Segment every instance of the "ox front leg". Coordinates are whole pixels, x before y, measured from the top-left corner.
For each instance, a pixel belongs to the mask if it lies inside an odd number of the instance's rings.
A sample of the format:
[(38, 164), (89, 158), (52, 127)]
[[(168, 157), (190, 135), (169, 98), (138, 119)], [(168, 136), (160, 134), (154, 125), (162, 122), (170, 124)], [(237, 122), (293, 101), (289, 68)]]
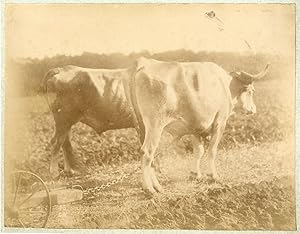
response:
[(193, 150), (195, 157), (196, 162), (194, 164), (195, 167), (193, 171), (192, 170), (192, 174), (194, 177), (195, 175), (197, 179), (199, 179), (203, 176), (202, 175), (200, 167), (202, 157), (204, 154), (204, 148), (200, 141), (199, 137), (195, 136), (193, 136), (192, 141), (193, 146)]
[(215, 162), (217, 154), (217, 149), (225, 128), (225, 126), (224, 124), (220, 124), (216, 123), (213, 129), (212, 137), (209, 144), (208, 151), (208, 164), (210, 172), (209, 175), (212, 176), (213, 179), (218, 179), (218, 176), (215, 164)]
[(156, 191), (161, 192), (163, 191), (162, 187), (158, 181), (157, 177), (156, 176), (154, 168), (153, 169), (152, 164), (154, 157), (155, 152), (159, 144), (159, 141), (161, 136), (162, 130), (151, 128), (151, 131), (150, 129), (146, 129), (146, 133), (144, 142), (142, 148), (141, 148), (143, 152), (142, 163), (142, 182), (143, 188), (152, 193), (155, 193)]

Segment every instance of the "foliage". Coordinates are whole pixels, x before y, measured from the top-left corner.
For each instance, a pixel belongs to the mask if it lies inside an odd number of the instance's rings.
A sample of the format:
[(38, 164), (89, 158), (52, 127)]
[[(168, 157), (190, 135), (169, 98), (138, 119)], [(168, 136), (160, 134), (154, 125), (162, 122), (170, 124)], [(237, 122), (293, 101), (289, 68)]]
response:
[(58, 55), (50, 58), (46, 57), (42, 59), (22, 58), (24, 59), (11, 59), (7, 61), (7, 80), (8, 82), (6, 88), (12, 87), (16, 88), (12, 92), (13, 95), (20, 95), (25, 96), (38, 94), (44, 76), (49, 69), (66, 65), (73, 65), (90, 68), (100, 68), (111, 69), (128, 67), (133, 64), (134, 60), (142, 56), (156, 59), (164, 61), (178, 61), (182, 62), (201, 61), (207, 61), (214, 62), (218, 64), (228, 71), (239, 70), (244, 70), (248, 72), (255, 73), (261, 70), (264, 65), (269, 61), (272, 65), (272, 69), (268, 75), (267, 79), (276, 77), (280, 73), (280, 69), (285, 66), (287, 59), (279, 56), (264, 54), (241, 54), (225, 52), (200, 52), (196, 53), (192, 51), (181, 49), (183, 50), (170, 51), (152, 54), (146, 51), (138, 53), (133, 53), (126, 55), (118, 53), (108, 54), (100, 54), (85, 52), (77, 56)]

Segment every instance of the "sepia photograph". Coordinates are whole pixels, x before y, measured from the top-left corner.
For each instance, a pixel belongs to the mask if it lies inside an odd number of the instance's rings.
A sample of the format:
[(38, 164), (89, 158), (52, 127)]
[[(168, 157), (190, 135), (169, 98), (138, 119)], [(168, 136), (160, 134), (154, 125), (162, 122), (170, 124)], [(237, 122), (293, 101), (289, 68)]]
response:
[(205, 3), (167, 4), (147, 3), (89, 3), (4, 3), (4, 37), (3, 113), (2, 207), (2, 231), (55, 230), (77, 229), (82, 231), (106, 229), (163, 230), (240, 230), (297, 231), (296, 208), (296, 125), (296, 3), (211, 4)]

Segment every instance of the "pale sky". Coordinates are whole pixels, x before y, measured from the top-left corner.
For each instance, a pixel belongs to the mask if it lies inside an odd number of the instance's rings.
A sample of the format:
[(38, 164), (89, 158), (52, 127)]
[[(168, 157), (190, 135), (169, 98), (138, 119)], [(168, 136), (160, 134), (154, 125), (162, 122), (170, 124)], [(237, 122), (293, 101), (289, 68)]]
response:
[[(267, 4), (178, 4), (169, 5), (165, 4), (129, 4), (83, 4), (11, 4), (6, 6), (6, 23), (5, 27), (7, 55), (14, 57), (34, 57), (41, 58), (45, 56), (52, 56), (57, 54), (78, 55), (83, 52), (104, 53), (120, 52), (125, 54), (147, 50), (152, 53), (184, 48), (196, 51), (224, 51), (247, 52), (253, 53), (258, 52), (268, 52), (289, 55), (293, 53), (295, 41), (294, 28), (295, 11), (293, 5)], [(204, 13), (213, 10), (218, 18), (222, 20), (223, 25), (216, 20), (210, 20)], [(252, 49), (247, 46), (244, 40), (248, 42)], [(221, 26), (225, 29), (221, 31), (217, 28)]]

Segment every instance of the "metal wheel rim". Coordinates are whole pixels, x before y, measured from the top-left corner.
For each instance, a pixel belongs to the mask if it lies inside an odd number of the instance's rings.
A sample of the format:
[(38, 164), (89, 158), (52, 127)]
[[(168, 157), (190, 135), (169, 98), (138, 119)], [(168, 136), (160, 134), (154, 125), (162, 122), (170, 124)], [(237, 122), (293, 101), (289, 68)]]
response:
[[(47, 209), (45, 217), (43, 218), (44, 220), (42, 223), (41, 228), (44, 228), (46, 225), (50, 215), (52, 207), (50, 193), (48, 188), (43, 179), (34, 173), (33, 173), (29, 171), (17, 170), (19, 171), (12, 172), (11, 174), (12, 178), (14, 175), (14, 179), (19, 173), (19, 179), (22, 175), (23, 174), (28, 175), (32, 177), (36, 180), (41, 183), (43, 191), (44, 189), (46, 193), (46, 195), (47, 205), (44, 207), (47, 207)], [(24, 227), (22, 228), (33, 228), (31, 227), (26, 227), (22, 221), (18, 217), (17, 221)], [(18, 185), (16, 189), (14, 189), (15, 195), (15, 197), (18, 195), (16, 195), (18, 192)], [(13, 204), (14, 203), (16, 198), (14, 198)]]

